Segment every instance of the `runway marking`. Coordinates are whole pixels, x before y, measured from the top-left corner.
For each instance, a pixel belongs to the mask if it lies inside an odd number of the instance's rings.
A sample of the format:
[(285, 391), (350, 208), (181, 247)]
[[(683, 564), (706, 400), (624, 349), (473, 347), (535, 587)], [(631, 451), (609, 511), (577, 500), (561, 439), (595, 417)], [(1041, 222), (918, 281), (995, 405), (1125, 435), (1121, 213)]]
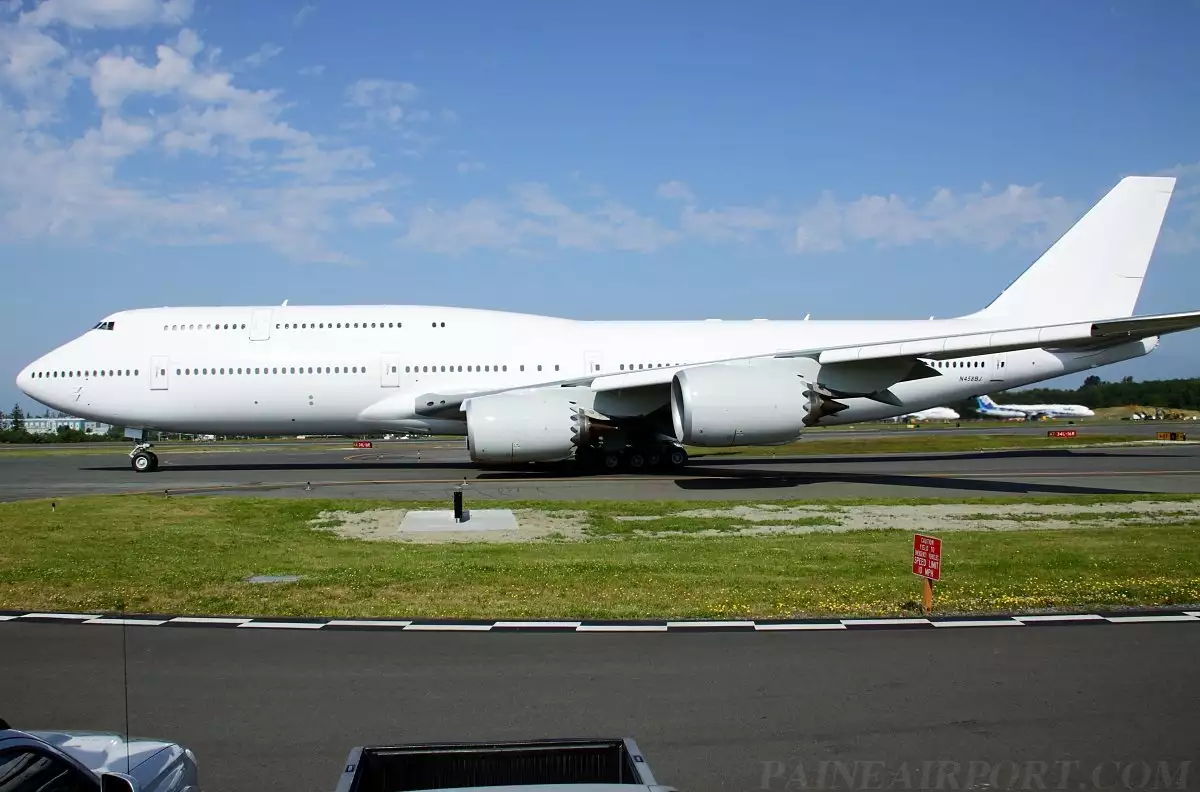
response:
[(845, 619), (841, 620), (842, 624), (848, 627), (874, 627), (895, 626), (910, 627), (931, 625), (930, 619), (920, 618), (881, 618), (879, 619)]
[(1104, 617), (1094, 614), (1049, 614), (1045, 615), (1018, 616), (1014, 618), (1025, 623), (1047, 623), (1073, 621), (1104, 621)]
[(58, 613), (52, 613), (38, 612), (25, 614), (20, 618), (31, 619), (51, 619), (77, 621), (89, 620), (93, 619), (100, 618), (101, 614)]
[(652, 633), (745, 632), (794, 632), (934, 629), (949, 627), (1019, 627), (1037, 625), (1156, 623), (1200, 623), (1200, 611), (1131, 611), (1121, 615), (1087, 613), (984, 615), (963, 617), (861, 618), (836, 620), (822, 619), (788, 621), (743, 619), (598, 621), (570, 620), (421, 621), (405, 619), (342, 619), (274, 620), (269, 618), (174, 616), (145, 614), (117, 615), (7, 611), (0, 615), (0, 623), (62, 623), (104, 625), (129, 625), (150, 627), (190, 625), (194, 627), (275, 629), (279, 630), (364, 629), (369, 631), (496, 632)]
[(214, 625), (241, 625), (253, 621), (248, 618), (218, 617), (176, 617), (169, 620), (170, 623), (179, 624)]
[(282, 622), (260, 621), (252, 620), (237, 626), (241, 628), (293, 629), (307, 630), (313, 630), (320, 629), (326, 626), (326, 622)]
[(1200, 621), (1200, 618), (1184, 613), (1179, 614), (1148, 615), (1132, 616), (1115, 616), (1105, 617), (1107, 621), (1114, 623), (1135, 623), (1158, 622), (1177, 622)]

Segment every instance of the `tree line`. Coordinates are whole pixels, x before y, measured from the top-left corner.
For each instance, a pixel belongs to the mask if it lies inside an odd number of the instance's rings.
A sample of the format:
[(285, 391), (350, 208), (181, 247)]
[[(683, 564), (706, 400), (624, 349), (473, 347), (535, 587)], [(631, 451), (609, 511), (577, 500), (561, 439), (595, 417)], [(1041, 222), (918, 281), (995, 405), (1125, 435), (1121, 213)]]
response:
[(0, 432), (0, 444), (68, 443), (110, 441), (123, 439), (124, 431), (122, 427), (112, 427), (105, 433), (88, 433), (72, 427), (62, 426), (54, 432), (30, 432), (26, 427), (26, 420), (32, 416), (27, 416), (19, 405), (14, 405), (9, 414), (0, 413)]
[(1180, 410), (1200, 410), (1200, 379), (1177, 379), (1136, 382), (1129, 375), (1118, 382), (1107, 382), (1092, 374), (1076, 390), (1041, 388), (1027, 389), (990, 394), (997, 403), (1062, 403), (1079, 404), (1092, 408), (1115, 407), (1131, 405), (1141, 405)]

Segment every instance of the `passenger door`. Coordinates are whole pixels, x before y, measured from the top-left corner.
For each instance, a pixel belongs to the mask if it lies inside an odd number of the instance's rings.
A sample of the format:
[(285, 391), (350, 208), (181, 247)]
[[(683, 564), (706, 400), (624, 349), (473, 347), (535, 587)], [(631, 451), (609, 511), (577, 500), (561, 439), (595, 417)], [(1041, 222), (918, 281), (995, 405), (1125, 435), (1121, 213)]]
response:
[(167, 390), (169, 387), (169, 360), (168, 356), (153, 356), (151, 359), (151, 371), (150, 386), (151, 390)]
[(990, 381), (993, 383), (1002, 383), (1005, 379), (1006, 368), (1005, 364), (1006, 360), (1006, 353), (998, 353), (993, 355), (990, 364)]
[(399, 371), (400, 359), (399, 355), (383, 355), (381, 366), (381, 387), (399, 387), (400, 383), (400, 375)]
[(600, 374), (603, 370), (602, 353), (598, 351), (585, 351), (585, 372), (590, 376)]
[(269, 340), (271, 327), (272, 309), (259, 309), (252, 313), (249, 338), (253, 341), (262, 341)]

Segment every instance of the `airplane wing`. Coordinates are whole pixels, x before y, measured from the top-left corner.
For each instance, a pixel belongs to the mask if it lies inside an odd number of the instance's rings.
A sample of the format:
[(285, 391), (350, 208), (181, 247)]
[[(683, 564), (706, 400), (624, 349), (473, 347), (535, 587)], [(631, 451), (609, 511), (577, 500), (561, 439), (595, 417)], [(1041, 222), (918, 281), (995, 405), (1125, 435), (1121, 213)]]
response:
[(679, 370), (714, 364), (743, 362), (756, 359), (809, 357), (824, 365), (865, 361), (912, 361), (915, 365), (919, 358), (949, 359), (1036, 348), (1060, 349), (1105, 347), (1200, 327), (1200, 311), (1018, 328), (974, 329), (969, 332), (903, 339), (877, 343), (806, 349), (697, 362), (686, 366), (669, 367), (553, 381), (533, 385), (458, 393), (427, 393), (416, 397), (417, 413), (428, 417), (443, 416), (458, 412), (467, 399), (502, 393), (553, 387), (588, 386), (599, 392), (668, 385)]

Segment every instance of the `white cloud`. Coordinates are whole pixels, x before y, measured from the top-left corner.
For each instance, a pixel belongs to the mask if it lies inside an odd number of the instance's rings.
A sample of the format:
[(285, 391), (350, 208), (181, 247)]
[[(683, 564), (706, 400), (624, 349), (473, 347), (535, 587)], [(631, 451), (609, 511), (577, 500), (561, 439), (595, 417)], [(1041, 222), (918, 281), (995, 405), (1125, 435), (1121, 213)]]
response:
[(392, 225), (396, 222), (394, 217), (380, 202), (358, 207), (350, 216), (350, 222), (357, 227), (364, 227), (374, 225)]
[(193, 8), (193, 0), (44, 0), (32, 10), (21, 15), (19, 22), (22, 26), (44, 27), (60, 23), (74, 28), (91, 29), (118, 29), (154, 25), (176, 26), (186, 21), (191, 15)]
[(472, 200), (460, 207), (441, 211), (429, 208), (413, 211), (407, 233), (399, 240), (402, 244), (438, 253), (460, 253), (473, 248), (490, 248), (521, 252), (540, 242), (550, 242), (560, 248), (595, 251), (608, 249), (642, 252), (651, 252), (676, 241), (679, 232), (664, 228), (654, 219), (642, 215), (629, 207), (610, 201), (585, 211), (573, 209), (556, 198), (544, 183), (523, 183), (511, 187), (512, 199), (508, 201)]
[(459, 162), (456, 167), (457, 173), (464, 174), (483, 170), (486, 168), (485, 164), (479, 161), (471, 161), (465, 160)]
[(305, 4), (297, 11), (293, 18), (293, 25), (298, 27), (302, 25), (307, 18), (309, 16), (316, 10), (316, 6), (312, 4)]
[(695, 196), (688, 186), (682, 182), (677, 180), (673, 180), (658, 185), (656, 192), (657, 196), (664, 199), (673, 200), (681, 200), (690, 203), (695, 201)]
[(748, 241), (760, 233), (779, 229), (789, 224), (789, 218), (761, 207), (743, 206), (733, 206), (718, 210), (698, 211), (694, 206), (687, 206), (683, 211), (680, 218), (680, 227), (686, 234), (710, 241), (728, 242), (732, 241), (743, 242)]
[(320, 76), (325, 72), (326, 68), (324, 65), (316, 65), (300, 68), (297, 72), (298, 75), (303, 76)]
[(409, 118), (409, 111), (407, 106), (415, 100), (419, 93), (417, 87), (409, 82), (401, 82), (378, 79), (360, 79), (346, 88), (347, 104), (362, 111), (366, 122), (373, 124), (381, 124), (396, 128)]
[[(335, 234), (358, 225), (394, 223), (380, 199), (401, 182), (397, 175), (364, 179), (359, 174), (375, 166), (366, 146), (330, 142), (287, 121), (281, 92), (241, 88), (233, 71), (220, 68), (220, 52), (186, 27), (155, 48), (150, 59), (127, 47), (96, 55), (81, 51), (67, 28), (126, 28), (179, 23), (190, 13), (191, 3), (132, 0), (50, 0), (13, 21), (0, 23), (0, 241), (44, 239), (79, 244), (112, 244), (127, 240), (165, 244), (260, 244), (297, 259), (338, 262), (347, 258), (328, 241)], [(90, 86), (95, 107), (80, 109), (69, 124), (46, 127), (44, 120), (67, 112), (66, 91), (77, 78)], [(170, 172), (176, 159), (199, 155), (210, 159), (199, 177)], [(278, 53), (268, 44), (248, 60), (252, 66)], [(100, 120), (86, 127), (91, 113)]]
[(240, 61), (239, 68), (244, 69), (252, 69), (260, 67), (269, 60), (281, 54), (283, 50), (280, 46), (267, 42), (262, 45), (256, 52)]
[(870, 195), (848, 202), (840, 202), (829, 192), (824, 193), (816, 204), (800, 213), (793, 244), (798, 252), (830, 251), (840, 249), (847, 243), (867, 241), (881, 247), (909, 245), (921, 242), (956, 243), (992, 249), (1015, 241), (1033, 245), (1044, 244), (1076, 219), (1077, 209), (1063, 198), (1042, 195), (1040, 186), (1010, 186), (997, 194), (985, 184), (979, 192), (960, 194), (941, 188), (925, 203), (914, 203), (896, 195)]

